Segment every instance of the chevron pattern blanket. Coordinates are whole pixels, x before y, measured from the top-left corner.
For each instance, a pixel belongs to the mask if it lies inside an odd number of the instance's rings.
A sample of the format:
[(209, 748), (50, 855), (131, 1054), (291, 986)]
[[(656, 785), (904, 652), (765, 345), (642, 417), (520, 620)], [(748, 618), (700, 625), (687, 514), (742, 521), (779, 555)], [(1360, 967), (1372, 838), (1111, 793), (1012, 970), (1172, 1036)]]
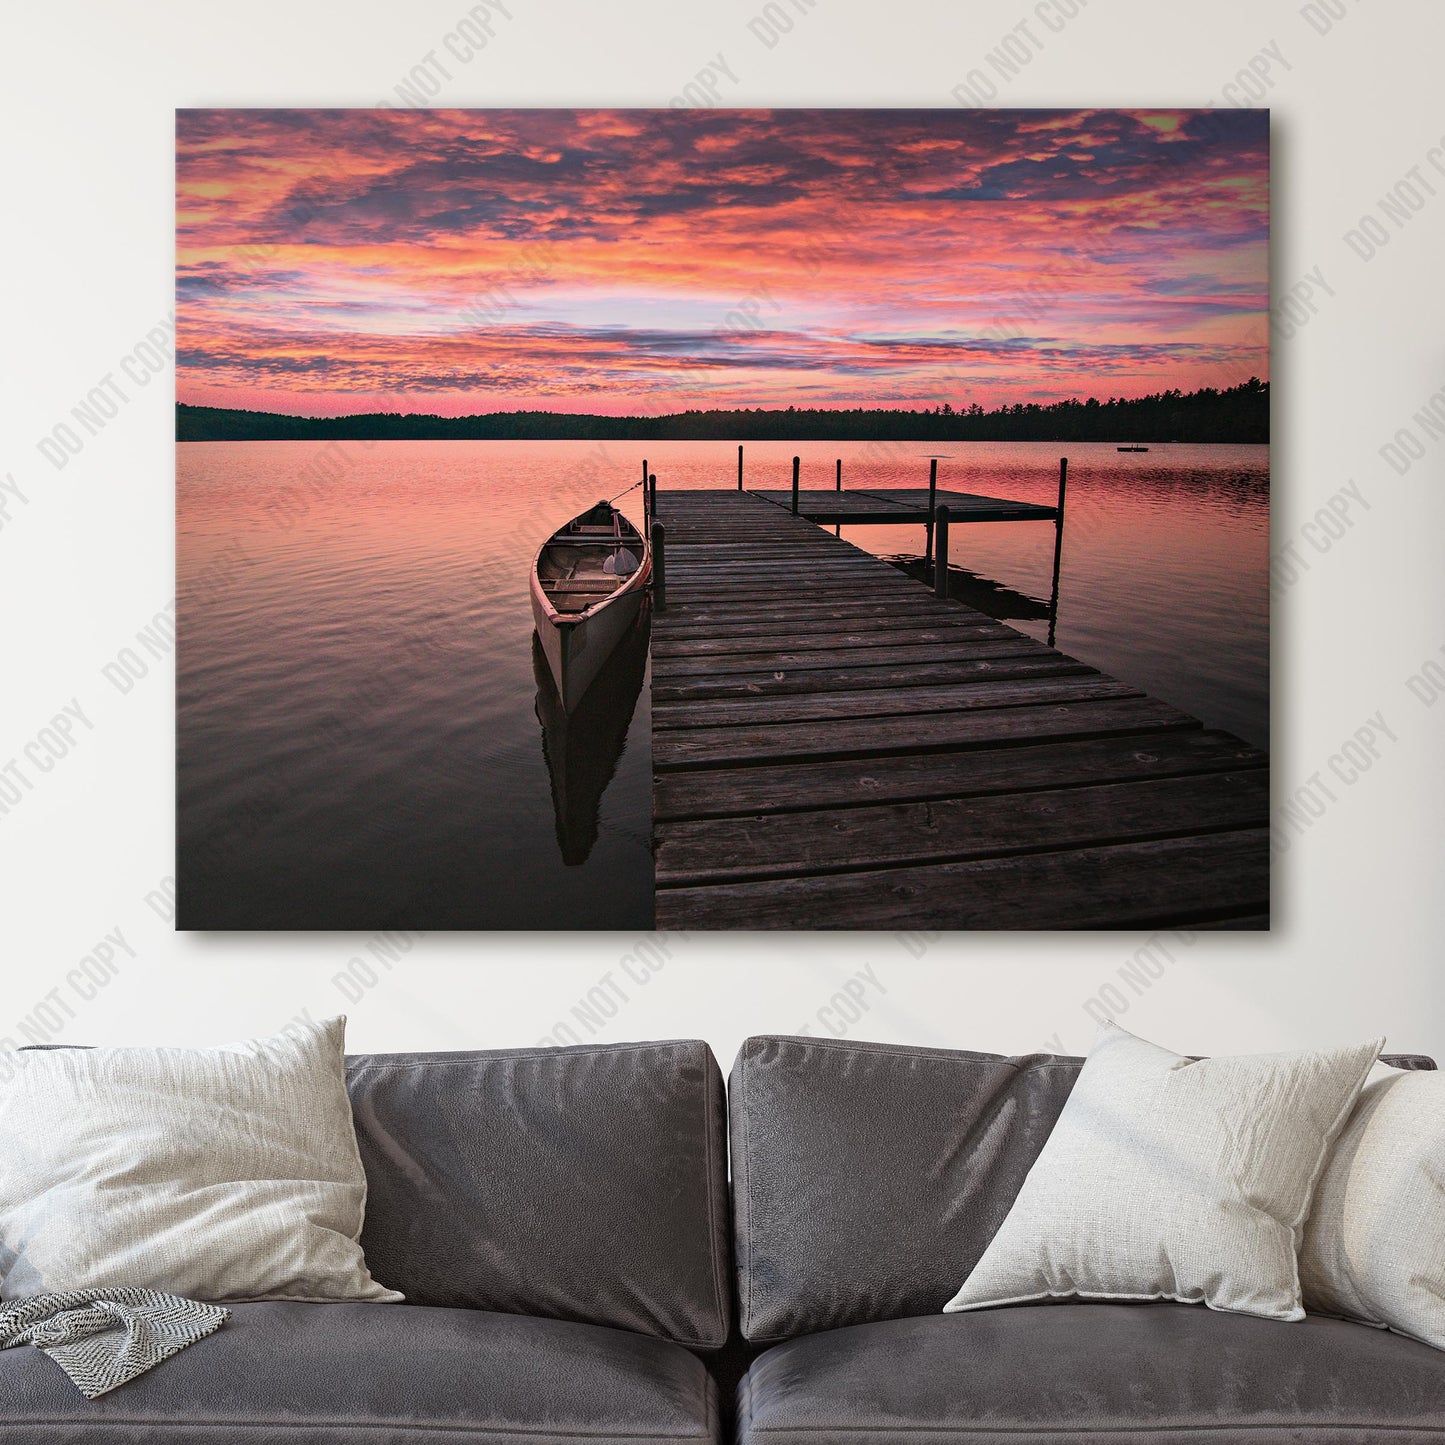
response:
[(190, 1344), (216, 1331), (231, 1315), (225, 1308), (143, 1288), (115, 1288), (53, 1293), (5, 1302), (0, 1308), (0, 1349), (31, 1343), (51, 1357), (88, 1399), (99, 1396), (138, 1376)]

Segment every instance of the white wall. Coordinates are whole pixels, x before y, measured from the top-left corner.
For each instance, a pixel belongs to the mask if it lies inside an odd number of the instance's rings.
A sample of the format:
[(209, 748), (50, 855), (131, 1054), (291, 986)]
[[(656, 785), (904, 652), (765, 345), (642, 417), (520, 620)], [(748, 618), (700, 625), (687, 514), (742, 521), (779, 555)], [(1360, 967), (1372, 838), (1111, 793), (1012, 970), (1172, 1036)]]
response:
[[(165, 373), (142, 385), (118, 367), (172, 309), (172, 109), (187, 105), (374, 105), (432, 51), (450, 72), (436, 100), (447, 105), (666, 104), (721, 53), (717, 92), (723, 104), (944, 105), (973, 69), (993, 76), (1000, 104), (1229, 104), (1255, 74), (1275, 115), (1275, 297), (1315, 273), (1314, 314), (1275, 325), (1275, 542), (1282, 580), (1275, 613), (1274, 765), (1279, 799), (1302, 789), (1321, 815), (1281, 834), (1273, 934), (1163, 939), (1126, 984), (1117, 975), (1149, 941), (1137, 935), (953, 935), (918, 952), (890, 934), (671, 938), (663, 969), (639, 983), (631, 936), (439, 935), (424, 938), (350, 1009), (353, 1046), (368, 1049), (524, 1044), (551, 1032), (593, 988), (617, 1010), (597, 1037), (707, 1036), (725, 1063), (747, 1032), (838, 1027), (828, 1003), (848, 980), (871, 968), (854, 1036), (1005, 1050), (1086, 1046), (1092, 1028), (1086, 1003), (1110, 982), (1124, 991), (1123, 1022), (1184, 1050), (1247, 1050), (1386, 1032), (1395, 1046), (1445, 1052), (1445, 971), (1441, 965), (1442, 706), (1426, 707), (1406, 683), (1445, 642), (1445, 507), (1438, 484), (1445, 451), (1411, 416), (1445, 385), (1442, 276), (1445, 182), (1438, 76), (1445, 12), (1434, 0), (1168, 3), (1159, 0), (781, 1), (768, 12), (795, 24), (769, 48), (757, 0), (688, 5), (676, 0), (508, 0), (491, 44), (463, 65), (441, 47), (474, 0), (98, 4), (26, 7), (7, 22), (6, 157), (0, 476), (26, 497), (0, 490), (0, 584), (4, 621), (0, 762), (23, 795), (0, 820), (4, 980), (0, 1035), (108, 1042), (218, 1040), (347, 1006), (333, 980), (369, 940), (345, 935), (177, 936), (144, 900), (172, 870), (172, 676), (160, 667), (124, 697), (99, 672), (172, 598), (172, 381)], [(42, 458), (36, 441), (109, 373), (117, 380), (118, 413), (62, 471)], [(86, 717), (69, 754), (44, 773), (24, 749), (75, 698)], [(1329, 762), (1372, 714), (1389, 729), (1370, 771), (1346, 783)], [(1321, 552), (1302, 529), (1353, 481), (1357, 495), (1344, 536)], [(118, 927), (128, 947), (100, 990), (77, 965)], [(987, 56), (1013, 30), (1033, 55), (1015, 78), (1001, 82)], [(1379, 452), (1405, 426), (1422, 438), (1424, 457), (1398, 477)], [(1383, 223), (1390, 242), (1367, 263), (1343, 239), (1366, 213)], [(1417, 210), (1400, 226), (1382, 217), (1380, 199), (1415, 169)]]

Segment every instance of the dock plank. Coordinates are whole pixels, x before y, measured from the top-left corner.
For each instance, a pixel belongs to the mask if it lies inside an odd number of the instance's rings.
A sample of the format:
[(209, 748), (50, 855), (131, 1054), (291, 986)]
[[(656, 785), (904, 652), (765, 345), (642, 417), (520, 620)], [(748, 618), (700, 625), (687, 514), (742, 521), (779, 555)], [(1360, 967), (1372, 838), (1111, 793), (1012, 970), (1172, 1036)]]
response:
[(657, 890), (656, 919), (659, 929), (884, 928), (980, 929), (1136, 929), (1201, 924), (1211, 919), (1265, 914), (1268, 909), (1268, 840), (1264, 827), (1233, 832), (907, 868)]
[(763, 830), (751, 818), (694, 820), (658, 825), (655, 875), (660, 886), (855, 871), (862, 865), (882, 867), (1134, 842), (1176, 836), (1181, 816), (1195, 834), (1265, 825), (1268, 820), (1268, 773), (1262, 768), (1247, 771), (980, 797), (863, 806), (844, 812), (817, 809), (774, 816)]
[(870, 568), (853, 569), (851, 574), (840, 572), (829, 574), (809, 569), (806, 581), (795, 567), (781, 570), (776, 575), (740, 573), (710, 578), (703, 575), (693, 576), (678, 569), (684, 558), (669, 559), (677, 564), (669, 578), (668, 594), (685, 603), (692, 596), (704, 596), (717, 600), (768, 599), (798, 602), (815, 597), (845, 600), (865, 587), (872, 594), (895, 594), (900, 598), (912, 595), (919, 585), (893, 568), (879, 573)]
[(1140, 729), (1143, 718), (1156, 728), (1201, 726), (1197, 720), (1165, 704), (1143, 696), (1130, 698), (907, 717), (892, 717), (824, 720), (801, 726), (787, 724), (658, 730), (653, 737), (654, 767), (659, 770), (687, 767), (749, 766), (766, 762), (913, 752), (1091, 736)]
[[(741, 625), (753, 626), (763, 622), (790, 625), (804, 618), (813, 623), (843, 621), (855, 618), (897, 618), (924, 619), (924, 624), (940, 616), (939, 608), (926, 597), (901, 597), (891, 602), (876, 601), (866, 595), (829, 603), (797, 599), (777, 603), (759, 601), (742, 604), (734, 608), (712, 602), (688, 604), (668, 600), (667, 636), (683, 636), (697, 629), (737, 628)], [(945, 613), (969, 614), (989, 620), (985, 614), (953, 604), (945, 606)]]
[(885, 802), (972, 797), (1089, 785), (1095, 783), (1221, 772), (1267, 766), (1268, 756), (1228, 734), (1212, 730), (1190, 729), (1159, 732), (1136, 731), (1116, 736), (979, 749), (753, 767), (722, 773), (706, 770), (659, 773), (654, 780), (654, 817), (659, 821), (749, 815), (757, 820), (776, 813), (827, 808), (842, 809)]
[(928, 626), (920, 626), (913, 620), (869, 619), (865, 625), (850, 624), (846, 629), (823, 631), (764, 627), (738, 632), (670, 638), (665, 634), (654, 634), (653, 655), (658, 658), (717, 657), (773, 652), (833, 651), (875, 645), (892, 647), (907, 644), (945, 644), (954, 641), (1009, 638), (1014, 630), (992, 620), (974, 621), (944, 615)]
[[(888, 663), (881, 657), (860, 665), (730, 674), (671, 674), (670, 680), (653, 685), (654, 704), (690, 702), (708, 699), (761, 697), (865, 688), (884, 689), (938, 683), (961, 683), (971, 681), (998, 681), (1043, 676), (1089, 675), (1094, 670), (1060, 655), (1045, 655), (1029, 657), (969, 658), (923, 663), (904, 656)], [(850, 655), (870, 660), (867, 649)]]
[(982, 636), (941, 643), (890, 645), (882, 638), (874, 646), (814, 650), (797, 652), (783, 651), (743, 654), (729, 661), (714, 655), (671, 655), (665, 679), (657, 684), (658, 688), (695, 686), (699, 679), (726, 681), (738, 678), (781, 680), (794, 674), (832, 672), (851, 666), (867, 670), (908, 665), (919, 667), (958, 661), (1033, 659), (1056, 659), (1079, 666), (1075, 660), (1028, 639), (1003, 636)]
[[(1054, 507), (938, 488), (932, 496), (927, 488), (816, 489), (800, 487), (798, 495), (798, 517), (822, 524), (923, 524), (930, 516), (930, 504), (949, 506), (953, 519), (961, 523), (1000, 521), (1053, 521), (1057, 514)], [(792, 515), (792, 487), (754, 489), (753, 494)]]
[(1091, 676), (1045, 676), (1003, 681), (979, 678), (951, 684), (935, 682), (912, 686), (898, 685), (886, 689), (814, 690), (778, 696), (715, 699), (653, 704), (653, 728), (658, 731), (683, 729), (715, 731), (723, 727), (754, 727), (806, 722), (901, 717), (921, 720), (931, 714), (1020, 707), (1141, 696), (1138, 689), (1096, 673)]

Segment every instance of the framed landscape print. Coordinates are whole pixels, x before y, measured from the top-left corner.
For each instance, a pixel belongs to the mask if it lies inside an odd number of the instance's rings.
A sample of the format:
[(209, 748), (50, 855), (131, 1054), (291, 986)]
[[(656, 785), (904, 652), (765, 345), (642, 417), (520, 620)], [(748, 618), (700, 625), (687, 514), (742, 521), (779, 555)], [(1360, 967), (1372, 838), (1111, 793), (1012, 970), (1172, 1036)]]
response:
[(187, 929), (1009, 929), (1269, 927), (1269, 123), (1265, 110), (183, 110), (177, 120), (178, 924)]

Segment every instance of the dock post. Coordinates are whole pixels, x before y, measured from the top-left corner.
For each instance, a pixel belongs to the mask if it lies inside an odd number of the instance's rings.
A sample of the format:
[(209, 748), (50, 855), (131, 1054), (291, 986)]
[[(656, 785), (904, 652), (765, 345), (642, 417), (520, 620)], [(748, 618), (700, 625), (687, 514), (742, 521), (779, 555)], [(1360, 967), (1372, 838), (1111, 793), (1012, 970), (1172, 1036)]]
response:
[(737, 474), (737, 487), (738, 491), (743, 491), (743, 474), (744, 464), (743, 457), (744, 449), (742, 444), (739, 444), (738, 449)]
[(948, 505), (941, 505), (936, 508), (936, 547), (933, 570), (934, 593), (937, 598), (946, 600), (948, 596), (949, 534), (950, 511)]
[(1066, 456), (1060, 459), (1059, 483), (1056, 512), (1056, 534), (1054, 554), (1051, 597), (1049, 613), (1048, 644), (1051, 648), (1054, 644), (1058, 608), (1061, 561), (1068, 461)]
[(665, 544), (665, 529), (661, 523), (653, 522), (651, 529), (651, 540), (653, 571), (653, 579), (652, 586), (655, 610), (665, 610), (666, 601)]
[(925, 565), (931, 561), (933, 549), (933, 536), (937, 480), (937, 458), (931, 458), (930, 463), (930, 476), (925, 545)]
[(655, 474), (649, 474), (646, 480), (645, 489), (650, 499), (648, 514), (650, 519), (655, 521), (657, 512), (657, 483)]
[(644, 530), (648, 526), (651, 516), (648, 480), (648, 461), (645, 457), (642, 461), (642, 485), (643, 495), (642, 499), (644, 520)]
[(800, 460), (799, 456), (794, 456), (792, 463), (792, 502), (791, 509), (794, 516), (799, 514), (799, 478)]
[[(841, 494), (842, 488), (842, 462), (840, 457), (836, 462), (836, 481), (835, 490)], [(835, 536), (841, 537), (841, 523), (835, 525)]]

